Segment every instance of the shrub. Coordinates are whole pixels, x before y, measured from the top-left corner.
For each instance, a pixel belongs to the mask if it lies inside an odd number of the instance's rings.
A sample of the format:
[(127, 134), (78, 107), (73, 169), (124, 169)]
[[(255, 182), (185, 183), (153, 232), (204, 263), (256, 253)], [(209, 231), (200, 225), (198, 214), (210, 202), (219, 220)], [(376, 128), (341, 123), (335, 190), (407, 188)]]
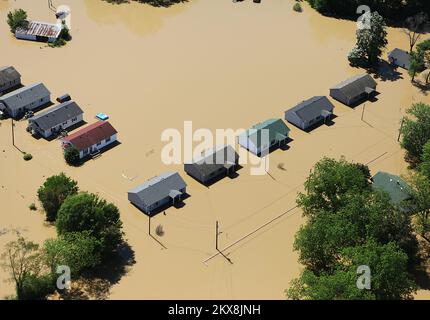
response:
[(27, 153), (24, 153), (23, 158), (25, 161), (29, 161), (33, 158), (31, 154)]
[(36, 203), (32, 203), (29, 205), (29, 209), (32, 211), (36, 211), (37, 209), (36, 205), (34, 204)]
[(64, 151), (64, 156), (66, 163), (72, 166), (78, 166), (80, 162), (79, 152), (75, 147), (69, 146), (71, 147), (67, 147)]
[(54, 281), (53, 276), (49, 274), (47, 275), (38, 276), (31, 274), (25, 276), (23, 282), (22, 292), (18, 298), (21, 300), (39, 300), (46, 299), (46, 296), (54, 292), (55, 290)]
[(25, 27), (28, 25), (27, 16), (27, 12), (22, 9), (17, 9), (13, 11), (12, 11), (7, 14), (7, 22), (9, 26), (12, 33), (15, 33), (16, 29), (20, 28), (21, 27)]
[(296, 2), (293, 7), (293, 10), (297, 12), (301, 12), (303, 11), (302, 7), (300, 3)]

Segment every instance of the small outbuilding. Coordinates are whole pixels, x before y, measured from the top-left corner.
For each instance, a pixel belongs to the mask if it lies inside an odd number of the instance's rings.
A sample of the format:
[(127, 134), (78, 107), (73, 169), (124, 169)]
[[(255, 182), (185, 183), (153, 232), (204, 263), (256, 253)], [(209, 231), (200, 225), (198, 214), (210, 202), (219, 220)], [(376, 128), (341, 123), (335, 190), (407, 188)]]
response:
[(193, 160), (192, 163), (187, 163), (183, 166), (186, 173), (204, 185), (210, 184), (209, 183), (218, 179), (234, 173), (239, 163), (239, 156), (232, 146), (226, 145), (228, 146), (220, 146), (210, 150), (208, 150), (201, 156)]
[(29, 111), (33, 111), (38, 108), (49, 103), (50, 101), (50, 93), (48, 89), (41, 83), (26, 86), (2, 96), (0, 96), (0, 111), (5, 111), (10, 116), (14, 118), (22, 116)]
[(409, 186), (403, 179), (398, 176), (389, 173), (383, 172), (379, 172), (372, 177), (373, 187), (376, 190), (382, 190), (389, 194), (392, 203), (396, 205), (400, 205), (404, 201), (411, 199), (411, 190)]
[(130, 202), (148, 215), (154, 214), (161, 208), (177, 204), (181, 202), (186, 194), (186, 189), (187, 185), (180, 175), (176, 172), (167, 172), (152, 178), (141, 185), (128, 191), (128, 199)]
[(83, 120), (83, 111), (76, 103), (72, 101), (68, 101), (52, 108), (37, 115), (32, 117), (28, 120), (29, 124), (28, 128), (33, 135), (40, 135), (45, 138), (49, 138), (58, 134), (62, 131), (72, 126), (77, 124)]
[(324, 96), (316, 96), (314, 97), (302, 102), (296, 106), (290, 109), (285, 112), (285, 119), (299, 128), (303, 130), (307, 130), (312, 127), (318, 124), (323, 122), (325, 123), (331, 119), (333, 115), (334, 105), (330, 102), (328, 98)]
[(290, 130), (287, 126), (282, 119), (270, 119), (255, 125), (242, 134), (238, 136), (238, 142), (241, 146), (257, 156), (267, 155), (273, 147), (280, 147), (286, 144), (288, 140)]
[(375, 80), (368, 74), (360, 74), (362, 75), (357, 75), (346, 80), (331, 88), (330, 91), (330, 96), (348, 106), (353, 106), (360, 102), (370, 98), (376, 94), (376, 90), (377, 84)]
[(15, 37), (18, 39), (35, 41), (52, 43), (57, 40), (61, 32), (62, 28), (61, 24), (56, 24), (44, 22), (32, 21), (28, 21), (27, 27), (21, 27), (16, 29), (15, 33)]
[(9, 66), (5, 67), (1, 67), (0, 70), (0, 95), (5, 92), (17, 87), (21, 85), (21, 76), (19, 72), (12, 66)]
[(117, 132), (115, 128), (107, 121), (99, 121), (87, 126), (73, 134), (66, 137), (62, 139), (63, 147), (64, 148), (72, 147), (76, 148), (79, 152), (80, 159), (99, 154), (101, 149), (106, 147), (112, 144), (117, 141)]
[(388, 53), (388, 59), (391, 64), (395, 66), (400, 67), (404, 69), (409, 70), (411, 61), (411, 55), (407, 52), (401, 49), (397, 48), (395, 48), (395, 49)]

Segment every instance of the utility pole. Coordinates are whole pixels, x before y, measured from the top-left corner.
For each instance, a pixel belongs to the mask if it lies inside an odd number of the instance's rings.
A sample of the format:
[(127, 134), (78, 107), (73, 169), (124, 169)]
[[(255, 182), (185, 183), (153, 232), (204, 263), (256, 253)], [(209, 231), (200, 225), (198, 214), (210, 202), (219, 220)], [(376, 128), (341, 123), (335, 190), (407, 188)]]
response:
[(363, 107), (362, 112), (361, 119), (363, 122), (364, 116), (364, 115), (366, 104), (364, 104)]
[(12, 132), (11, 130), (12, 136), (12, 145), (15, 146), (15, 142), (14, 131), (14, 121), (12, 117), (11, 120), (11, 128)]
[(218, 245), (219, 241), (218, 240), (220, 232), (219, 231), (219, 223), (220, 222), (216, 221), (216, 241), (215, 246), (217, 251), (219, 251)]
[(148, 215), (149, 219), (148, 226), (148, 234), (151, 235), (151, 217), (152, 216)]

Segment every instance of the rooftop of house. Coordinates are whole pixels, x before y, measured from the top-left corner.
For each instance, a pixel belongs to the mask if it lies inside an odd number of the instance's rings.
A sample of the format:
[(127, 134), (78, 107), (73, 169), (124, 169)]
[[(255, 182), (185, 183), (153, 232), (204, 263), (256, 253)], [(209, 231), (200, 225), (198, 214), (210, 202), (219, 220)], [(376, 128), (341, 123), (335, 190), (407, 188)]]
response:
[[(265, 121), (257, 124), (242, 134), (245, 135), (258, 146), (262, 145), (263, 143), (262, 139), (263, 137), (268, 140), (267, 143), (274, 140), (281, 141), (285, 140), (288, 136), (290, 130), (283, 120), (279, 119), (269, 119)], [(269, 137), (265, 137), (265, 131), (262, 130), (267, 130), (268, 136)]]
[(6, 85), (13, 81), (15, 81), (21, 78), (21, 76), (19, 72), (12, 66), (7, 66), (5, 67), (1, 67), (0, 70), (0, 86)]
[(13, 109), (18, 109), (25, 106), (38, 100), (46, 97), (50, 95), (50, 93), (43, 83), (38, 83), (23, 87), (0, 97), (0, 102), (3, 102), (8, 108)]
[(360, 95), (365, 92), (366, 92), (366, 88), (372, 88), (372, 89), (376, 88), (377, 82), (368, 74), (361, 74), (352, 77), (342, 82), (331, 88), (332, 89), (337, 89), (341, 91), (345, 96), (352, 98)]
[(114, 127), (107, 121), (98, 121), (80, 130), (75, 133), (64, 138), (63, 141), (71, 143), (74, 147), (80, 151), (87, 149), (92, 146), (112, 136), (117, 133)]
[(334, 105), (330, 102), (328, 98), (324, 96), (316, 96), (302, 102), (296, 106), (288, 110), (287, 112), (293, 112), (301, 119), (306, 122), (314, 119), (321, 115), (322, 111), (327, 111), (332, 112), (334, 109)]
[(393, 49), (388, 55), (391, 59), (395, 59), (395, 63), (401, 65), (408, 67), (410, 64), (411, 57), (409, 53), (401, 49), (397, 48)]
[(411, 198), (410, 193), (410, 188), (406, 182), (398, 176), (389, 173), (383, 172), (379, 172), (372, 178), (373, 182), (373, 187), (376, 189), (382, 190), (386, 192), (390, 195), (391, 201), (395, 204), (399, 204), (403, 201)]
[(167, 172), (158, 176), (151, 178), (141, 185), (128, 191), (128, 193), (136, 194), (143, 203), (148, 206), (152, 205), (170, 195), (174, 196), (178, 195), (178, 191), (183, 189), (187, 186), (185, 182), (180, 175), (176, 172)]
[(236, 164), (236, 160), (238, 159), (238, 155), (232, 146), (226, 145), (228, 146), (218, 146), (205, 152), (201, 156), (194, 158), (192, 164), (203, 176), (207, 176), (212, 173), (216, 172), (220, 169)]
[(66, 121), (78, 116), (79, 115), (84, 114), (82, 110), (74, 101), (69, 101), (64, 103), (60, 104), (29, 119), (29, 123), (33, 123), (43, 130), (47, 130), (65, 122)]

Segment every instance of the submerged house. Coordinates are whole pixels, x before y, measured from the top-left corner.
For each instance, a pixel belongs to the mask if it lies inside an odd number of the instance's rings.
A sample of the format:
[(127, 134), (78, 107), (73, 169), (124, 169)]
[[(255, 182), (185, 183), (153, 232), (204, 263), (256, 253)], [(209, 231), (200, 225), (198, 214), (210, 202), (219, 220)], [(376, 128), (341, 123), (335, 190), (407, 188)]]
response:
[(63, 148), (74, 147), (79, 151), (80, 159), (97, 154), (99, 154), (101, 149), (106, 147), (117, 141), (117, 132), (113, 126), (109, 122), (105, 121), (99, 121), (87, 126), (73, 134), (66, 137), (62, 139)]
[(306, 130), (315, 125), (319, 123), (324, 122), (324, 123), (328, 120), (330, 120), (333, 115), (334, 105), (330, 102), (328, 98), (324, 96), (316, 96), (309, 99), (286, 111), (285, 114), (285, 119), (299, 128), (303, 130)]
[(390, 63), (396, 66), (409, 70), (411, 62), (411, 55), (407, 52), (401, 49), (397, 48), (395, 48), (395, 49), (388, 53), (388, 59)]
[(28, 128), (33, 135), (40, 135), (46, 138), (56, 135), (62, 131), (82, 121), (83, 121), (83, 111), (76, 103), (72, 101), (68, 101), (52, 108), (33, 117), (28, 120), (29, 124)]
[(33, 21), (28, 21), (28, 26), (24, 27), (17, 28), (15, 32), (15, 37), (18, 39), (36, 41), (43, 42), (47, 42), (51, 43), (56, 41), (60, 35), (62, 28), (61, 24), (56, 24), (43, 22)]
[(19, 72), (12, 66), (8, 66), (6, 67), (1, 67), (0, 70), (0, 95), (5, 92), (13, 88), (17, 87), (21, 85), (21, 76)]
[(402, 179), (398, 176), (389, 173), (383, 172), (379, 172), (371, 178), (373, 183), (372, 186), (375, 190), (382, 190), (389, 194), (392, 203), (396, 205), (401, 205), (403, 201), (410, 200), (411, 198), (411, 194), (409, 185)]
[(278, 146), (279, 147), (285, 144), (288, 140), (290, 130), (287, 126), (282, 119), (269, 119), (252, 127), (238, 137), (238, 141), (241, 146), (257, 156), (265, 155), (269, 153), (272, 147)]
[(185, 194), (187, 185), (180, 175), (176, 172), (166, 172), (149, 180), (137, 187), (128, 191), (128, 200), (142, 211), (149, 215), (157, 212), (161, 208), (179, 203)]
[(222, 146), (206, 151), (203, 155), (196, 159), (193, 159), (192, 163), (185, 163), (184, 168), (185, 172), (192, 177), (203, 184), (207, 184), (227, 175), (235, 172), (239, 162), (239, 156), (232, 146)]
[(28, 111), (32, 111), (50, 102), (50, 93), (48, 89), (41, 83), (26, 86), (2, 96), (0, 96), (0, 111), (4, 111), (12, 117), (16, 118), (17, 117), (22, 116)]
[(377, 83), (369, 74), (364, 74), (360, 75), (357, 75), (346, 80), (342, 82), (330, 89), (330, 96), (348, 106), (352, 106), (358, 103), (375, 95)]

